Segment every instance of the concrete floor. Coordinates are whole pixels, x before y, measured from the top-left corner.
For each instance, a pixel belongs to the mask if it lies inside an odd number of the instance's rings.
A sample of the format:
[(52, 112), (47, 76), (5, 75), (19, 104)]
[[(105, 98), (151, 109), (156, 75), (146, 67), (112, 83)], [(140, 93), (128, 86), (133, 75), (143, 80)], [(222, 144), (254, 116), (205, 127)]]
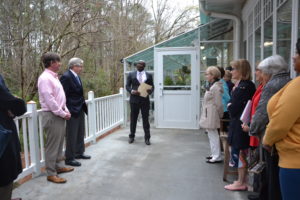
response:
[(21, 197), (25, 200), (139, 200), (247, 200), (247, 192), (237, 192), (225, 191), (223, 188), (226, 183), (222, 181), (222, 168), (223, 164), (207, 164), (204, 158), (208, 155), (209, 149), (207, 136), (198, 130), (152, 129), (151, 146), (146, 146), (144, 142), (142, 129), (138, 127), (136, 139), (133, 144), (128, 144), (128, 128), (121, 129), (99, 141), (97, 144), (92, 145), (86, 149), (86, 153), (92, 156), (92, 160), (81, 160), (83, 166), (75, 168), (74, 172), (64, 174), (60, 175), (69, 181), (65, 184), (56, 184), (46, 181), (46, 175), (44, 174), (25, 183), (17, 188), (13, 192), (13, 198)]

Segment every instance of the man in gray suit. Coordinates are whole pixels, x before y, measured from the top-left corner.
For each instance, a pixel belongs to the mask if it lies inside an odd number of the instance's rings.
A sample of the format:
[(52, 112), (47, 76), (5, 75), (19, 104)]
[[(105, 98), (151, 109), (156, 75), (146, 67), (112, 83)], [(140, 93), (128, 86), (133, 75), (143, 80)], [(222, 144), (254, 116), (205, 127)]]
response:
[(65, 164), (73, 166), (81, 166), (81, 163), (74, 159), (90, 159), (90, 156), (84, 154), (85, 149), (84, 138), (85, 127), (84, 118), (84, 113), (87, 113), (87, 106), (85, 102), (82, 84), (81, 80), (79, 76), (83, 69), (83, 60), (79, 58), (71, 58), (68, 64), (69, 70), (64, 73), (60, 80), (64, 89), (66, 96), (66, 104), (71, 114), (71, 119), (67, 121), (66, 138), (66, 147), (65, 158), (66, 156)]

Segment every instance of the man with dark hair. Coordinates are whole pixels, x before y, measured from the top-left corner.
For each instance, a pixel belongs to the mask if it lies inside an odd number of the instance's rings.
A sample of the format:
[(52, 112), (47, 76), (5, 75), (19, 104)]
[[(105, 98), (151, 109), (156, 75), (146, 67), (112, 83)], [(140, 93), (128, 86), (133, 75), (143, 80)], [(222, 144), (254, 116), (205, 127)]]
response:
[(45, 156), (45, 163), (47, 176), (47, 180), (56, 183), (65, 183), (67, 180), (56, 175), (62, 173), (69, 172), (74, 170), (74, 168), (68, 168), (64, 166), (63, 162), (64, 158), (63, 153), (63, 147), (64, 139), (66, 131), (66, 120), (70, 119), (71, 115), (66, 105), (66, 99), (65, 95), (64, 90), (58, 78), (57, 72), (59, 71), (61, 65), (60, 61), (60, 57), (57, 53), (48, 52), (43, 55), (42, 58), (43, 63), (46, 69), (44, 71), (40, 76), (38, 80), (38, 86), (39, 98), (42, 110), (42, 121), (43, 127), (46, 133)]
[(58, 54), (50, 52), (46, 53), (42, 56), (42, 61), (44, 65), (45, 68), (47, 68), (51, 66), (52, 62), (57, 62), (55, 61), (59, 62), (61, 61), (60, 56)]
[(86, 105), (83, 93), (83, 89), (81, 80), (79, 76), (83, 69), (83, 60), (75, 57), (70, 59), (68, 64), (69, 70), (64, 73), (60, 80), (63, 86), (66, 96), (67, 101), (66, 104), (68, 108), (71, 113), (71, 119), (67, 121), (66, 143), (66, 147), (65, 156), (66, 157), (65, 164), (73, 166), (81, 166), (81, 163), (74, 159), (90, 159), (90, 156), (84, 154), (85, 149), (84, 138), (85, 124), (84, 117), (84, 113), (87, 113), (87, 105)]
[[(140, 109), (141, 110), (143, 125), (145, 136), (144, 135), (146, 145), (150, 145), (150, 132), (149, 115), (150, 103), (149, 96), (153, 91), (154, 87), (153, 86), (153, 80), (152, 75), (147, 72), (144, 71), (145, 66), (145, 62), (141, 60), (137, 62), (136, 66), (137, 70), (130, 73), (129, 74), (127, 78), (126, 89), (130, 94), (130, 105), (131, 109), (130, 120), (130, 133), (128, 142), (133, 143), (134, 141), (136, 129), (137, 120), (139, 113)], [(140, 96), (140, 91), (139, 93), (138, 88), (142, 82), (152, 86), (152, 89), (147, 90), (147, 91), (149, 95), (145, 97)]]

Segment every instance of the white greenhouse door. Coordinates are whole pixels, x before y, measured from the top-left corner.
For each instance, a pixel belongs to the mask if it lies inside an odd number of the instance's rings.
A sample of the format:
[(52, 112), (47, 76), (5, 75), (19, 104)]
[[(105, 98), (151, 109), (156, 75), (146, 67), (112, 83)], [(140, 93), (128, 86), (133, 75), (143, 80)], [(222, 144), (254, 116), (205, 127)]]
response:
[(159, 48), (155, 50), (155, 59), (156, 63), (155, 70), (156, 78), (155, 82), (156, 90), (155, 88), (156, 109), (156, 126), (159, 128), (169, 128), (192, 129), (198, 129), (199, 107), (200, 102), (199, 97), (200, 96), (198, 87), (199, 79), (199, 68), (197, 64), (197, 53), (196, 48)]

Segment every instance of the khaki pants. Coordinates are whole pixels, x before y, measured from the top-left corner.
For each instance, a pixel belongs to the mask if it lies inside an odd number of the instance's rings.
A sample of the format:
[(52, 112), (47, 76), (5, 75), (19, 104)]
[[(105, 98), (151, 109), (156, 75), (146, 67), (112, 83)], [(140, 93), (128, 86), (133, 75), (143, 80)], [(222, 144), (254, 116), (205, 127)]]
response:
[(9, 184), (5, 186), (1, 186), (0, 189), (0, 199), (3, 200), (11, 200), (13, 186), (13, 182), (9, 183)]
[(63, 153), (63, 147), (64, 139), (66, 131), (66, 124), (65, 119), (55, 115), (51, 112), (42, 112), (42, 124), (46, 134), (45, 155), (45, 160), (46, 170), (47, 176), (52, 176), (57, 175), (56, 169), (64, 167), (64, 163), (63, 162), (64, 158)]

